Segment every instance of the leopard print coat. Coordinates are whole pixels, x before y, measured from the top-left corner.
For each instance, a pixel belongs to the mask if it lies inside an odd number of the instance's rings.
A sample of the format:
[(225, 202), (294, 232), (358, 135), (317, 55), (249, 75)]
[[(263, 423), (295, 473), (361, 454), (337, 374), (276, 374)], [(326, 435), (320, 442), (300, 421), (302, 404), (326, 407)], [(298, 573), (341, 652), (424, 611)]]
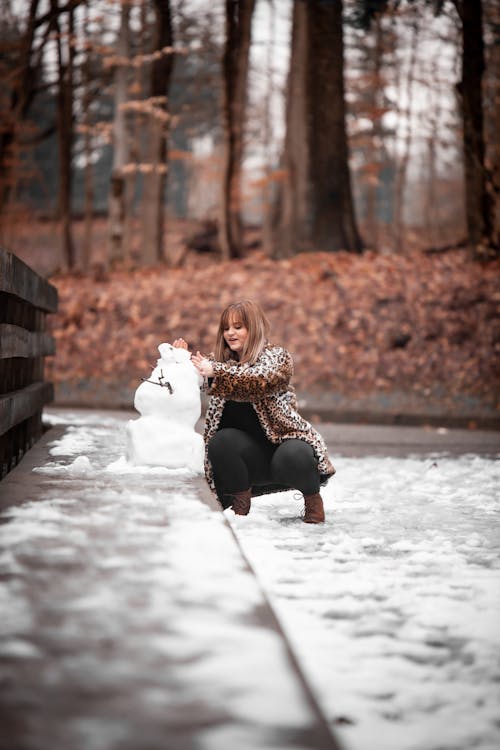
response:
[(214, 378), (204, 388), (211, 397), (207, 410), (204, 434), (205, 448), (205, 475), (210, 488), (215, 492), (212, 468), (207, 454), (208, 444), (218, 429), (226, 400), (251, 402), (264, 432), (270, 442), (278, 444), (287, 439), (295, 438), (302, 439), (311, 446), (318, 461), (318, 466), (322, 485), (336, 472), (329, 459), (326, 445), (320, 434), (298, 413), (296, 397), (290, 382), (293, 372), (293, 360), (288, 351), (281, 347), (267, 344), (254, 365), (240, 364), (235, 360), (219, 362), (210, 357), (214, 372)]

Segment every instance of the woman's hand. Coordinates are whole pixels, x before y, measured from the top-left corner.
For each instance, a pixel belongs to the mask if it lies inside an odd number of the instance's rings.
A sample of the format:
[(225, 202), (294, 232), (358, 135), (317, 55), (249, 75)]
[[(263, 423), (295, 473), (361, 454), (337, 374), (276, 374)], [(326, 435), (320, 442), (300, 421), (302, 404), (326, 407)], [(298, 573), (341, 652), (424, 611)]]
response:
[(200, 374), (204, 377), (214, 377), (214, 371), (211, 362), (198, 351), (197, 353), (192, 355), (191, 360)]
[(178, 338), (173, 342), (172, 346), (175, 348), (188, 349), (188, 345), (186, 341), (182, 338)]

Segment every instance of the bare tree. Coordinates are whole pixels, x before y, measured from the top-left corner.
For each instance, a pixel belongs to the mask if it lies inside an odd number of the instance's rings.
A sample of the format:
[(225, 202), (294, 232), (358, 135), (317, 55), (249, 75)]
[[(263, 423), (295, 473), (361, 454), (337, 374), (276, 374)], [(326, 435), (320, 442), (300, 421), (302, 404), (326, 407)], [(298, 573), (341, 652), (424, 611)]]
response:
[(439, 245), (439, 237), (435, 237), (439, 230), (439, 216), (438, 173), (437, 169), (438, 157), (438, 149), (441, 127), (441, 101), (442, 93), (438, 75), (438, 68), (436, 59), (431, 60), (429, 80), (431, 84), (428, 95), (429, 99), (429, 133), (426, 139), (427, 143), (427, 187), (424, 199), (424, 217), (427, 229), (428, 241), (433, 246)]
[(482, 0), (453, 0), (461, 21), (462, 43), (462, 70), (461, 81), (456, 85), (461, 105), (463, 132), (463, 142), (465, 173), (465, 198), (468, 238), (475, 257), (482, 258), (500, 254), (500, 248), (494, 234), (494, 207), (492, 194), (488, 189), (488, 177), (485, 160), (484, 122), (483, 109), (483, 77), (485, 65), (482, 10)]
[(242, 253), (242, 235), (241, 212), (242, 190), (242, 167), (244, 144), (244, 127), (247, 92), (249, 54), (251, 39), (251, 24), (256, 0), (225, 0), (226, 17), (226, 39), (223, 60), (223, 73), (224, 91), (223, 112), (225, 139), (222, 173), (222, 201), (219, 234), (219, 240), (223, 257), (228, 258), (240, 257)]
[(71, 223), (72, 164), (73, 134), (73, 79), (74, 57), (74, 5), (69, 5), (67, 12), (67, 22), (64, 27), (60, 24), (60, 19), (64, 21), (64, 16), (59, 6), (59, 0), (51, 0), (51, 7), (54, 27), (56, 32), (57, 66), (57, 112), (59, 160), (58, 218), (61, 224), (61, 250), (63, 269), (72, 270), (75, 266), (75, 251), (72, 234)]
[[(135, 169), (129, 169), (125, 177), (125, 214), (123, 244), (123, 254), (126, 261), (131, 259), (134, 240), (134, 201), (137, 182), (137, 173)], [(143, 137), (145, 116), (137, 111), (130, 116), (129, 127), (129, 159), (131, 165), (137, 165), (141, 159), (141, 148)], [(140, 56), (147, 57), (148, 41), (148, 9), (146, 3), (142, 1), (139, 11), (139, 31), (134, 34), (134, 51)], [(131, 87), (134, 92), (138, 95), (147, 91), (149, 94), (151, 73), (150, 63), (135, 66)]]
[(126, 178), (123, 170), (129, 159), (129, 152), (127, 122), (125, 107), (128, 97), (129, 60), (130, 56), (130, 34), (129, 23), (130, 9), (129, 0), (122, 0), (121, 5), (120, 28), (117, 41), (116, 52), (117, 57), (115, 75), (113, 138), (113, 164), (110, 184), (108, 217), (109, 221), (109, 259), (112, 263), (123, 258), (124, 229), (126, 212), (125, 196), (126, 192)]
[(151, 97), (149, 101), (150, 125), (147, 161), (147, 170), (145, 176), (142, 211), (143, 243), (141, 262), (146, 265), (154, 264), (164, 258), (164, 202), (167, 166), (167, 139), (169, 116), (167, 99), (172, 69), (172, 59), (171, 49), (173, 42), (173, 36), (170, 4), (169, 0), (154, 0), (156, 19), (154, 54), (151, 72)]
[(379, 175), (382, 167), (381, 158), (382, 153), (383, 131), (381, 119), (384, 112), (383, 95), (383, 83), (384, 41), (381, 14), (376, 14), (374, 21), (374, 40), (371, 52), (372, 73), (371, 84), (369, 88), (370, 110), (369, 115), (372, 120), (372, 132), (369, 141), (369, 155), (366, 172), (366, 227), (369, 246), (373, 248), (378, 248), (378, 226), (377, 195), (379, 183)]
[(25, 31), (18, 42), (18, 55), (16, 60), (18, 73), (13, 79), (13, 83), (8, 97), (5, 102), (6, 106), (2, 119), (2, 126), (0, 130), (0, 171), (1, 177), (0, 210), (3, 209), (9, 198), (12, 185), (12, 170), (13, 154), (20, 121), (25, 117), (31, 101), (34, 95), (35, 81), (35, 72), (32, 66), (33, 47), (36, 29), (36, 23), (39, 0), (30, 0)]
[(283, 159), (283, 167), (285, 176), (281, 189), (278, 209), (280, 213), (279, 219), (275, 226), (274, 249), (274, 257), (284, 257), (304, 248), (307, 241), (307, 231), (308, 221), (307, 217), (309, 198), (308, 193), (309, 155), (307, 136), (307, 105), (305, 91), (306, 56), (307, 48), (305, 3), (294, 3), (293, 12), (290, 66), (287, 85), (286, 112), (286, 128)]
[(81, 261), (84, 272), (88, 271), (90, 264), (92, 239), (94, 196), (94, 179), (92, 163), (92, 134), (90, 105), (92, 100), (91, 83), (91, 77), (88, 28), (89, 22), (88, 3), (84, 5), (84, 27), (83, 36), (85, 55), (82, 65), (82, 85), (83, 89), (82, 96), (83, 133), (85, 161), (84, 176), (84, 233), (82, 247), (82, 256)]
[[(29, 112), (35, 98), (41, 87), (45, 85), (43, 78), (43, 55), (57, 16), (77, 6), (82, 0), (70, 0), (62, 7), (52, 3), (49, 10), (40, 13), (42, 3), (38, 0), (30, 0), (27, 8), (26, 19), (23, 31), (19, 32), (17, 24), (4, 26), (5, 39), (2, 39), (2, 50), (0, 56), (0, 74), (2, 78), (2, 106), (0, 110), (0, 213), (4, 210), (17, 180), (16, 170), (19, 165), (19, 152), (27, 143), (23, 127), (29, 118)], [(51, 125), (45, 133), (37, 134), (38, 140), (55, 132), (55, 125)]]
[[(485, 68), (483, 17), (484, 0), (451, 0), (459, 16), (462, 41), (462, 70), (461, 79), (456, 87), (462, 119), (465, 177), (464, 186), (468, 240), (476, 259), (498, 256), (500, 252), (499, 242), (495, 234), (494, 207), (494, 190), (491, 176), (488, 172), (485, 156), (484, 109), (483, 98), (483, 79)], [(439, 14), (447, 0), (424, 0)], [(369, 9), (370, 0), (363, 0), (363, 4)], [(417, 13), (419, 12), (418, 3), (413, 0)], [(387, 4), (387, 0), (375, 0), (379, 3)]]
[(294, 3), (292, 27), (292, 48), (287, 101), (287, 132), (285, 142), (284, 167), (286, 174), (283, 190), (281, 219), (275, 255), (282, 255), (307, 250), (337, 251), (342, 249), (360, 253), (362, 246), (355, 219), (348, 159), (344, 82), (344, 51), (341, 0), (325, 3), (320, 0)]
[(263, 191), (263, 212), (262, 243), (266, 254), (271, 255), (273, 238), (272, 234), (274, 213), (273, 208), (273, 193), (271, 179), (271, 174), (273, 169), (272, 142), (272, 115), (271, 108), (274, 91), (273, 47), (276, 24), (276, 10), (274, 0), (268, 0), (270, 17), (270, 36), (267, 49), (266, 68), (267, 89), (264, 104), (263, 141), (265, 164)]
[(413, 88), (416, 70), (419, 34), (419, 14), (418, 9), (413, 9), (411, 21), (410, 54), (407, 73), (402, 85), (401, 95), (397, 98), (402, 100), (403, 104), (398, 113), (400, 121), (404, 119), (405, 128), (401, 154), (396, 156), (397, 169), (395, 178), (394, 199), (394, 216), (393, 225), (394, 249), (399, 253), (404, 252), (404, 236), (403, 238), (405, 196), (412, 141), (413, 117)]
[(500, 45), (498, 41), (498, 30), (500, 26), (500, 7), (496, 0), (485, 0), (483, 7), (484, 13), (486, 63), (487, 63), (484, 91), (485, 135), (487, 149), (486, 156), (486, 164), (491, 166), (490, 184), (489, 186), (496, 205), (494, 211), (494, 226), (493, 235), (495, 244), (500, 245), (500, 188)]

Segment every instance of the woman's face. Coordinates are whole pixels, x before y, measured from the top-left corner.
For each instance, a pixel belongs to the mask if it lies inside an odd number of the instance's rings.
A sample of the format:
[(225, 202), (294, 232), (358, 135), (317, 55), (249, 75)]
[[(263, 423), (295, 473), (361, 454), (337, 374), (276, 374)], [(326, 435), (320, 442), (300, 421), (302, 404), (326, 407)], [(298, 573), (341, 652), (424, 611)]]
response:
[(239, 356), (242, 353), (244, 345), (248, 336), (248, 330), (239, 318), (231, 317), (227, 328), (225, 326), (223, 334), (225, 340), (230, 349)]

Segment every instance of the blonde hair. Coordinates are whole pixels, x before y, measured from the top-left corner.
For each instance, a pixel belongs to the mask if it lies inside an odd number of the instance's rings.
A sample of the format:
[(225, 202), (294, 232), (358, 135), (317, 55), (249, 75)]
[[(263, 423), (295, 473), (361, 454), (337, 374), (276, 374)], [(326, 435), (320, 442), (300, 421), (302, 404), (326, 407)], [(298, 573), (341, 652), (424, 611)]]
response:
[(239, 358), (240, 363), (254, 364), (266, 345), (270, 326), (268, 321), (259, 304), (251, 300), (245, 300), (229, 304), (221, 314), (216, 340), (214, 355), (215, 360), (223, 362), (235, 357), (224, 338), (224, 330), (228, 328), (233, 320), (239, 322), (247, 328), (248, 335)]

